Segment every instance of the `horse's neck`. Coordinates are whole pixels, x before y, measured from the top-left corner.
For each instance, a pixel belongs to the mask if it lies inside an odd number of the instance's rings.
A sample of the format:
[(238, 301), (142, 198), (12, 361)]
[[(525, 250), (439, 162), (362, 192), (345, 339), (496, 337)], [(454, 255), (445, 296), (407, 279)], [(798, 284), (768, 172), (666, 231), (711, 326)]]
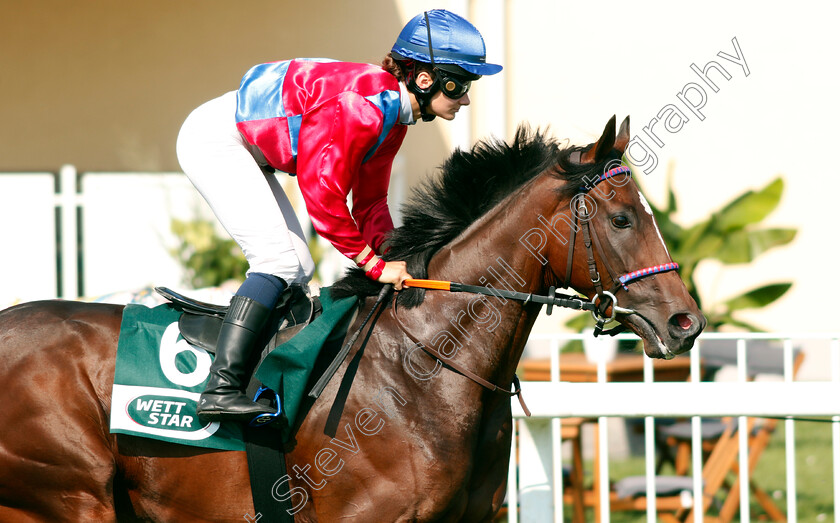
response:
[[(541, 227), (540, 216), (551, 216), (560, 203), (552, 187), (557, 185), (544, 176), (540, 176), (503, 201), (475, 223), (432, 259), (429, 268), (429, 277), (497, 289), (507, 289), (522, 292), (545, 293), (545, 268), (540, 260), (520, 243), (520, 238), (534, 227)], [(450, 325), (469, 339), (469, 350), (458, 355), (459, 361), (480, 375), (496, 379), (499, 386), (509, 385), (528, 336), (539, 313), (540, 306), (489, 296), (453, 294), (436, 300), (457, 300), (459, 304), (448, 308), (449, 314), (440, 319), (443, 327)]]

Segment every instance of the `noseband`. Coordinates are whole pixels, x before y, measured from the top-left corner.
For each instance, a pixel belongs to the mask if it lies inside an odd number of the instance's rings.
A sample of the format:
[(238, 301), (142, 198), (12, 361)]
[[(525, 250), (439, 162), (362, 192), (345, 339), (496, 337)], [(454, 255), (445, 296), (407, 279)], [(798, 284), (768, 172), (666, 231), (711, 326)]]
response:
[[(575, 241), (578, 229), (582, 229), (584, 246), (586, 250), (589, 276), (596, 292), (592, 299), (593, 308), (591, 312), (596, 322), (595, 337), (602, 333), (615, 334), (624, 329), (620, 326), (604, 332), (603, 325), (614, 319), (616, 314), (636, 314), (634, 310), (620, 307), (615, 294), (622, 288), (629, 292), (628, 284), (654, 274), (678, 270), (679, 264), (672, 262), (651, 266), (620, 275), (615, 272), (603, 253), (605, 252), (594, 228), (590, 226), (590, 221), (594, 215), (587, 206), (585, 195), (599, 183), (620, 174), (631, 173), (630, 168), (622, 165), (603, 173), (593, 184), (582, 186), (572, 201), (573, 206), (577, 203), (571, 230), (567, 260), (566, 273), (562, 281), (564, 287), (570, 287), (574, 256)], [(604, 290), (601, 277), (598, 270), (594, 251), (596, 247), (602, 253), (601, 260), (609, 275), (613, 285), (609, 290)], [(613, 306), (610, 316), (605, 313), (611, 302)]]

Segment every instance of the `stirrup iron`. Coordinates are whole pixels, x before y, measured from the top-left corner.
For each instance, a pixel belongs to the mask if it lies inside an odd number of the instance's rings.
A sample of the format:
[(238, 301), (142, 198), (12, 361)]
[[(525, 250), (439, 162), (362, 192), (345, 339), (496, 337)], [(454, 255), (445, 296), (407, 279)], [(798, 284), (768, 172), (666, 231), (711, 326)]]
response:
[(276, 412), (272, 413), (265, 413), (255, 416), (247, 425), (251, 427), (261, 427), (270, 424), (280, 417), (282, 410), (280, 398), (278, 393), (267, 387), (261, 386), (257, 391), (253, 399), (255, 403), (261, 396), (267, 392), (270, 392), (274, 394), (274, 399), (276, 406)]

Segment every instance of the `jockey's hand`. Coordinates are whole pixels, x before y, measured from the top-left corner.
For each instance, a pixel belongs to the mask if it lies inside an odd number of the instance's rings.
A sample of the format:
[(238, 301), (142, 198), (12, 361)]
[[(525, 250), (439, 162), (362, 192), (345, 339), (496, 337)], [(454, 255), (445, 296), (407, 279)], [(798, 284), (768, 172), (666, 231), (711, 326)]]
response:
[(396, 290), (402, 290), (403, 286), (403, 282), (407, 279), (411, 279), (412, 277), (407, 271), (407, 267), (405, 261), (387, 261), (378, 280), (380, 282), (393, 284)]

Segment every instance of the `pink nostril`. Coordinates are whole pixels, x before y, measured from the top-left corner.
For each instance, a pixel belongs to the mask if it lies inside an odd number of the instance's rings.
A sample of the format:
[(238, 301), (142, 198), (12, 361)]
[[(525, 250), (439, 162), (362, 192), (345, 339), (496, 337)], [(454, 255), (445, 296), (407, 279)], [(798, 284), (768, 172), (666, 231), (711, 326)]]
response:
[(690, 317), (686, 314), (679, 314), (675, 317), (680, 328), (684, 330), (688, 330), (692, 325), (692, 321)]

